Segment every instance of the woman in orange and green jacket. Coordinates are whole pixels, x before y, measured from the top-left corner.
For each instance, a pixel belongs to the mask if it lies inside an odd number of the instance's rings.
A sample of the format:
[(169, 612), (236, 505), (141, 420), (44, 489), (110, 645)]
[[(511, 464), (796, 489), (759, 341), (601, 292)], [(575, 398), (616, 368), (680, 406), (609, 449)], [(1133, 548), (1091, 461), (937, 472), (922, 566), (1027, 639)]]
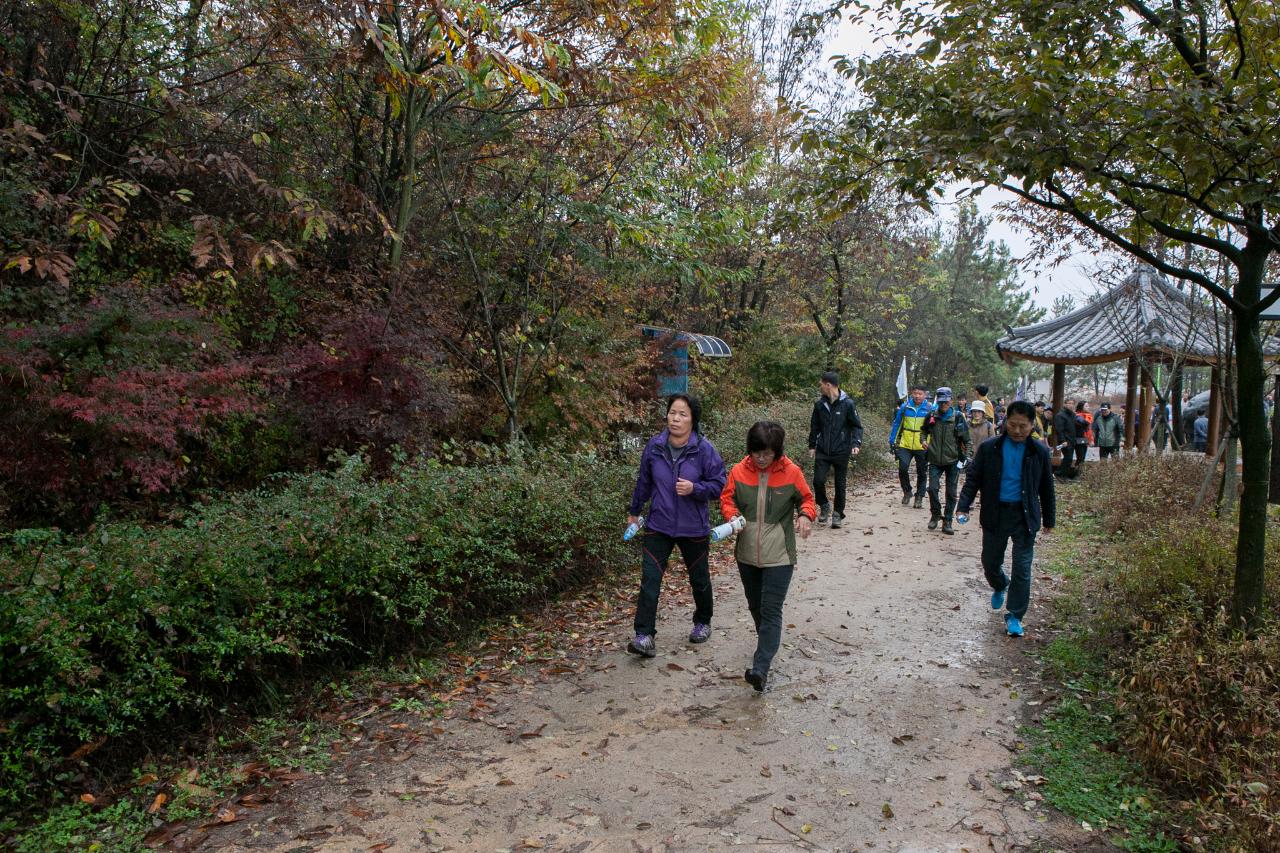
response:
[(776, 422), (759, 421), (747, 433), (747, 456), (732, 468), (721, 496), (721, 512), (726, 521), (742, 515), (747, 525), (737, 536), (735, 554), (749, 609), (757, 630), (757, 645), (751, 666), (743, 676), (758, 692), (764, 690), (772, 660), (780, 645), (783, 607), (796, 562), (796, 533), (807, 539), (818, 510), (803, 471), (783, 454), (784, 428)]

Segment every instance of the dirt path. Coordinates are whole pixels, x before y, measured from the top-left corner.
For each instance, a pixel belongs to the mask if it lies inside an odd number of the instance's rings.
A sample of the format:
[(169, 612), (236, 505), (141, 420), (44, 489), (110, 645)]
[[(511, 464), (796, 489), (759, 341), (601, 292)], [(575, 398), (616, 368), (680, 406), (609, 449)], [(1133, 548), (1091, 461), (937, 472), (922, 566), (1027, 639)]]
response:
[(645, 662), (624, 654), (630, 613), (620, 607), (613, 628), (539, 677), (517, 678), (479, 692), (470, 713), (431, 723), (412, 717), (367, 719), (330, 772), (294, 784), (249, 820), (210, 830), (200, 849), (302, 851), (428, 850), (689, 851), (805, 849), (919, 851), (1083, 849), (1096, 842), (1038, 803), (1030, 782), (1011, 795), (1017, 725), (1037, 712), (1040, 689), (1022, 647), (1037, 642), (1034, 600), (1025, 644), (1005, 638), (977, 566), (980, 534), (972, 523), (951, 538), (926, 530), (927, 511), (901, 508), (896, 484), (887, 481), (857, 489), (850, 497), (850, 524), (838, 531), (820, 529), (804, 544), (785, 613), (788, 623), (767, 694), (757, 696), (742, 679), (755, 637), (727, 547), (720, 551), (713, 639), (700, 647), (685, 643), (690, 607), (687, 586), (677, 568), (664, 591), (656, 658)]

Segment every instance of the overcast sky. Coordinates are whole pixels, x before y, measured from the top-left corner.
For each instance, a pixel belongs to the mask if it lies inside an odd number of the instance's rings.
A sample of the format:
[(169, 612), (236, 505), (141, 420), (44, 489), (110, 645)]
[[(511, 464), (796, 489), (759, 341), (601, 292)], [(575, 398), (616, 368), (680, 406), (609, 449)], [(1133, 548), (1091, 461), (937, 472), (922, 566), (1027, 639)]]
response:
[[(1035, 304), (1049, 309), (1056, 298), (1063, 295), (1073, 295), (1078, 303), (1098, 289), (1090, 280), (1089, 269), (1096, 261), (1089, 253), (1076, 247), (1069, 258), (1058, 266), (1047, 269), (1036, 269), (1024, 264), (1020, 268), (1025, 288), (1031, 293)], [(992, 240), (1004, 242), (1009, 248), (1014, 258), (1020, 260), (1031, 252), (1031, 243), (1026, 233), (1005, 222), (1000, 221), (995, 207), (999, 202), (1013, 200), (1013, 196), (1001, 190), (988, 188), (976, 199), (983, 214), (993, 218), (989, 235)], [(843, 55), (853, 58), (881, 53), (867, 27), (856, 26), (845, 19), (832, 36), (827, 52), (828, 56)], [(949, 206), (938, 206), (937, 210), (944, 220), (954, 217)]]

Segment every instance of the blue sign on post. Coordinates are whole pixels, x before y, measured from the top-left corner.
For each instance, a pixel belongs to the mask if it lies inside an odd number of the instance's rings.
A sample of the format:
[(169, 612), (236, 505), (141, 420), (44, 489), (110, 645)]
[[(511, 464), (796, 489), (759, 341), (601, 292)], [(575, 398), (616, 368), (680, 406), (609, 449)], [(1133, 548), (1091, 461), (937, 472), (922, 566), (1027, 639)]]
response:
[(642, 332), (648, 338), (668, 338), (670, 342), (666, 351), (657, 376), (659, 394), (664, 397), (679, 393), (689, 393), (689, 346), (692, 341), (700, 355), (710, 357), (730, 357), (731, 351), (725, 342), (715, 337), (643, 325)]

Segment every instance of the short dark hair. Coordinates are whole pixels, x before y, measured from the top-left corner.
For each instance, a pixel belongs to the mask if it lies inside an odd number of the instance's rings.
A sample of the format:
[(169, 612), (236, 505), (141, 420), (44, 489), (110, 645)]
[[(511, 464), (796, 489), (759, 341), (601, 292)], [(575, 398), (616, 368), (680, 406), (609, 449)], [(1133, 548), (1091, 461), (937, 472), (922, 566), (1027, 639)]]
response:
[(1044, 408), (1047, 404), (1042, 400), (1038, 400), (1034, 403), (1034, 407), (1039, 408)]
[(693, 432), (697, 433), (700, 432), (701, 405), (698, 399), (686, 393), (677, 393), (670, 396), (667, 402), (666, 411), (668, 415), (675, 402), (680, 401), (684, 401), (689, 407), (691, 414)]
[(829, 370), (822, 373), (820, 381), (825, 382), (837, 387), (841, 386), (840, 385), (839, 373), (833, 370)]
[(785, 430), (780, 423), (773, 421), (756, 421), (748, 431), (747, 436), (747, 453), (753, 453), (765, 450), (772, 450), (776, 458), (782, 458), (785, 435)]
[(1086, 404), (1086, 400), (1081, 400), (1076, 403), (1075, 411), (1079, 412), (1083, 411)]
[(927, 388), (921, 384), (914, 384), (910, 386), (910, 391), (914, 391), (918, 390), (927, 392)]
[(988, 393), (989, 389), (989, 386), (981, 384), (974, 385), (974, 390), (978, 392), (978, 394), (985, 397)]
[(1029, 402), (1025, 400), (1016, 400), (1009, 404), (1006, 410), (1006, 420), (1016, 415), (1020, 415), (1024, 417), (1033, 424), (1035, 423), (1035, 410), (1033, 405)]

